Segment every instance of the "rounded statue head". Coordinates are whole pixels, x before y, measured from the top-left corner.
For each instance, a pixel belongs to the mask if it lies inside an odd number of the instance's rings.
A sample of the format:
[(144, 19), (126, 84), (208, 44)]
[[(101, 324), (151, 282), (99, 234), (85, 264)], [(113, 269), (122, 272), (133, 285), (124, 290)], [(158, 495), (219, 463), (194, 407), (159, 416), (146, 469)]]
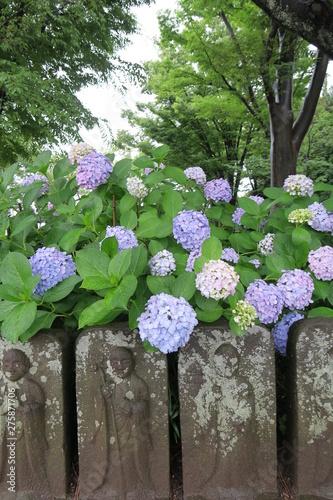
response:
[(217, 348), (214, 354), (214, 361), (215, 369), (220, 376), (228, 378), (232, 377), (237, 371), (239, 367), (240, 356), (236, 348), (230, 344), (223, 344)]
[(125, 347), (112, 347), (110, 355), (110, 363), (113, 371), (116, 376), (123, 379), (130, 375), (134, 368), (134, 358), (131, 350)]
[(28, 358), (24, 352), (18, 349), (12, 349), (5, 352), (3, 356), (2, 367), (4, 373), (7, 379), (14, 381), (18, 381), (28, 373), (30, 366), (30, 362)]

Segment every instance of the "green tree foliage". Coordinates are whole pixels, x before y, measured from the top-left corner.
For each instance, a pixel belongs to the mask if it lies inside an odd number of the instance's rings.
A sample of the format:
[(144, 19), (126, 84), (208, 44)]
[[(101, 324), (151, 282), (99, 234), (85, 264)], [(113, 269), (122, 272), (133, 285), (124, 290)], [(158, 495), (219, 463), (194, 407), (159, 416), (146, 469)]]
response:
[[(142, 4), (149, 4), (149, 0), (23, 0), (0, 0), (0, 7), (0, 158), (3, 164), (16, 159), (18, 155), (26, 155), (28, 151), (47, 143), (65, 142), (78, 136), (78, 131), (81, 126), (92, 127), (97, 121), (75, 95), (84, 86), (106, 81), (120, 69), (129, 69), (129, 65), (122, 62), (115, 55), (116, 51), (124, 46), (128, 37), (136, 28), (134, 16), (130, 11), (130, 7)], [(133, 65), (131, 68), (133, 76), (139, 69)]]

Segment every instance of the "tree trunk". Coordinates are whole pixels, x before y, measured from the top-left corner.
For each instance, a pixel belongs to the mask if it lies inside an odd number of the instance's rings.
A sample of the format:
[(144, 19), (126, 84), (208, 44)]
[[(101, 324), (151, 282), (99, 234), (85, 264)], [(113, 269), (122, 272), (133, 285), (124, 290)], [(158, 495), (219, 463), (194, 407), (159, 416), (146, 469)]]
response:
[(296, 174), (296, 168), (298, 152), (293, 141), (292, 126), (293, 128), (293, 113), (288, 107), (277, 103), (274, 103), (269, 106), (271, 130), (271, 185), (277, 187), (282, 187), (285, 179), (289, 175)]

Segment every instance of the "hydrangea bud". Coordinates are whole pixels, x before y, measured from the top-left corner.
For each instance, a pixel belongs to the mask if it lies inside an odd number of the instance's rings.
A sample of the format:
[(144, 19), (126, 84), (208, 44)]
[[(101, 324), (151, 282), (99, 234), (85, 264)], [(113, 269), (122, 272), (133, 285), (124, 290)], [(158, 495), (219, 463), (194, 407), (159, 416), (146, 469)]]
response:
[(151, 275), (156, 276), (166, 276), (172, 274), (172, 272), (176, 270), (176, 263), (172, 253), (165, 249), (164, 249), (151, 258), (148, 263)]
[(283, 296), (278, 287), (272, 284), (267, 284), (264, 280), (258, 279), (253, 282), (249, 285), (245, 294), (245, 298), (255, 309), (260, 322), (267, 324), (276, 322), (283, 309)]
[(206, 175), (202, 168), (200, 167), (190, 167), (186, 169), (185, 168), (184, 172), (187, 178), (187, 179), (195, 181), (199, 187), (203, 187), (206, 182)]
[(309, 253), (308, 260), (310, 269), (314, 274), (317, 279), (325, 281), (329, 281), (333, 280), (333, 247), (327, 245), (315, 250), (311, 250)]
[(250, 326), (254, 325), (257, 316), (255, 308), (248, 302), (244, 300), (239, 300), (236, 304), (235, 309), (231, 311), (234, 316), (234, 321), (239, 325), (241, 329), (246, 330)]
[(139, 199), (141, 199), (145, 198), (148, 194), (148, 190), (146, 186), (140, 178), (136, 176), (131, 177), (127, 178), (127, 189), (129, 193), (130, 194), (135, 197)]
[(314, 215), (312, 211), (308, 209), (296, 209), (291, 212), (288, 216), (288, 221), (292, 223), (301, 224), (308, 222), (307, 223), (314, 219)]
[(75, 265), (71, 255), (67, 255), (66, 252), (62, 252), (53, 247), (48, 248), (42, 247), (37, 250), (35, 254), (28, 259), (31, 265), (33, 275), (41, 275), (41, 278), (34, 290), (35, 294), (44, 295), (46, 291), (53, 287), (71, 275), (75, 274)]
[(238, 261), (240, 257), (238, 253), (232, 248), (223, 248), (222, 253), (222, 260), (223, 260), (234, 263), (236, 264)]
[(206, 216), (201, 212), (191, 210), (187, 211), (185, 210), (180, 212), (173, 220), (173, 234), (177, 242), (182, 245), (183, 248), (190, 251), (200, 250), (203, 241), (210, 236), (209, 222)]
[(71, 164), (74, 165), (75, 161), (78, 165), (81, 162), (82, 158), (90, 153), (95, 151), (95, 149), (91, 146), (85, 143), (80, 143), (72, 146), (72, 147), (68, 154), (68, 157)]
[(38, 198), (42, 196), (48, 189), (49, 185), (49, 181), (47, 177), (41, 174), (33, 174), (28, 176), (27, 176), (23, 179), (22, 184), (22, 186), (28, 186), (32, 184), (33, 182), (38, 181), (43, 181), (44, 183), (38, 195)]
[(216, 202), (220, 201), (227, 202), (231, 200), (232, 196), (232, 192), (229, 184), (227, 180), (221, 178), (219, 179), (215, 179), (207, 182), (204, 187), (204, 194), (207, 200), (212, 200)]
[(291, 195), (296, 196), (305, 196), (307, 195), (311, 197), (313, 194), (313, 181), (309, 178), (304, 175), (297, 174), (295, 175), (289, 175), (285, 180), (283, 188)]
[(145, 310), (138, 318), (138, 324), (139, 334), (142, 340), (147, 340), (165, 354), (171, 352), (177, 351), (178, 348), (183, 346), (187, 343), (194, 328), (198, 323), (194, 309), (183, 297), (177, 298), (164, 293), (160, 293), (151, 297), (147, 302)]
[(288, 337), (289, 330), (292, 324), (304, 318), (305, 316), (293, 311), (287, 314), (283, 315), (281, 319), (273, 328), (271, 332), (273, 336), (276, 350), (278, 350), (282, 355), (286, 355), (286, 349)]
[(284, 300), (284, 306), (292, 310), (294, 309), (303, 310), (312, 302), (311, 298), (314, 290), (314, 283), (309, 273), (299, 269), (294, 269), (296, 270), (285, 271), (278, 281), (277, 286), (282, 292)]
[(106, 231), (106, 235), (104, 239), (100, 243), (100, 247), (105, 238), (115, 236), (118, 243), (118, 253), (123, 250), (129, 248), (133, 248), (138, 246), (138, 241), (133, 231), (129, 229), (126, 229), (122, 226), (114, 226), (116, 227), (107, 226)]
[(274, 234), (272, 233), (268, 233), (264, 238), (264, 239), (259, 242), (258, 247), (260, 251), (263, 255), (266, 255), (274, 253)]
[(209, 262), (204, 264), (201, 272), (197, 274), (195, 283), (197, 288), (203, 296), (217, 300), (226, 298), (230, 295), (234, 295), (237, 284), (239, 280), (239, 276), (231, 265), (222, 260), (210, 260)]
[(77, 171), (76, 179), (79, 186), (86, 189), (96, 189), (100, 185), (106, 183), (110, 175), (113, 170), (113, 166), (109, 158), (102, 154), (94, 152), (92, 152), (82, 158), (78, 166)]
[(308, 221), (309, 226), (310, 226), (317, 231), (322, 232), (327, 232), (325, 231), (333, 232), (333, 213), (328, 213), (326, 209), (322, 203), (314, 202), (313, 204), (309, 205), (308, 209), (312, 211), (313, 217), (312, 219)]

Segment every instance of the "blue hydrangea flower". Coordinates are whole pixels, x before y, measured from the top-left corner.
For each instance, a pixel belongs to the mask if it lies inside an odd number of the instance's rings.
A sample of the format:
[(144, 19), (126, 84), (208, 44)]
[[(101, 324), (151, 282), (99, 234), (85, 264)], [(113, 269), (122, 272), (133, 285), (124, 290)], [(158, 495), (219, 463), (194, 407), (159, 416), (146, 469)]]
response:
[(100, 247), (102, 242), (106, 238), (115, 236), (117, 240), (118, 244), (118, 253), (123, 250), (127, 248), (133, 248), (138, 246), (138, 241), (133, 231), (129, 229), (127, 229), (122, 226), (114, 226), (116, 227), (107, 226), (106, 231), (106, 235), (104, 239), (100, 243)]
[(33, 174), (28, 176), (27, 176), (23, 179), (22, 184), (22, 186), (28, 186), (32, 184), (33, 182), (38, 181), (44, 181), (44, 183), (39, 193), (38, 198), (42, 196), (48, 189), (49, 185), (49, 181), (47, 177), (41, 174)]
[(197, 166), (195, 167), (190, 167), (184, 170), (185, 176), (186, 174), (187, 179), (192, 180), (190, 179), (195, 180), (198, 186), (201, 187), (206, 183), (206, 175), (202, 168)]
[(172, 274), (172, 272), (176, 270), (176, 263), (172, 253), (165, 249), (164, 249), (151, 258), (148, 263), (151, 275), (156, 276), (166, 276)]
[(313, 214), (313, 219), (309, 220), (307, 224), (317, 231), (321, 232), (332, 231), (333, 229), (333, 213), (329, 213), (326, 209), (322, 203), (315, 202), (307, 207)]
[(222, 253), (222, 260), (224, 260), (230, 262), (237, 263), (240, 257), (238, 253), (232, 248), (223, 248)]
[(268, 324), (276, 322), (283, 309), (283, 294), (276, 285), (268, 284), (259, 278), (249, 285), (245, 294), (245, 300), (255, 307), (259, 319), (261, 323)]
[(283, 295), (285, 308), (286, 307), (292, 310), (296, 309), (300, 310), (304, 310), (309, 304), (313, 302), (311, 299), (314, 288), (314, 283), (309, 273), (299, 269), (294, 269), (296, 270), (285, 271), (278, 281), (277, 286), (281, 291)]
[(109, 158), (102, 154), (96, 152), (92, 152), (82, 158), (78, 166), (77, 171), (76, 179), (79, 186), (86, 189), (96, 189), (100, 185), (106, 183), (110, 175), (113, 170), (112, 164)]
[(215, 179), (207, 182), (204, 187), (204, 194), (207, 200), (212, 200), (216, 202), (220, 201), (227, 202), (231, 200), (232, 196), (232, 192), (229, 184), (227, 180), (221, 178), (219, 179)]
[(311, 250), (309, 253), (308, 260), (310, 269), (314, 274), (317, 279), (325, 281), (329, 281), (333, 280), (333, 247), (327, 245), (315, 250)]
[(71, 255), (67, 255), (66, 252), (62, 252), (53, 247), (48, 248), (42, 247), (36, 251), (36, 253), (28, 259), (31, 265), (33, 275), (41, 275), (41, 279), (34, 290), (34, 292), (42, 296), (48, 290), (75, 273), (75, 265)]
[(177, 242), (181, 244), (184, 249), (191, 251), (200, 250), (203, 241), (210, 236), (209, 222), (206, 216), (202, 212), (191, 210), (187, 211), (185, 210), (180, 212), (173, 220), (173, 234)]
[(145, 311), (138, 317), (138, 327), (140, 336), (142, 340), (148, 340), (150, 344), (156, 347), (163, 353), (173, 352), (187, 343), (194, 328), (198, 323), (194, 309), (183, 297), (177, 298), (164, 293), (160, 293), (151, 297), (147, 302)]
[(294, 175), (289, 175), (284, 182), (283, 188), (291, 195), (296, 196), (307, 196), (307, 194), (310, 198), (313, 194), (313, 181), (309, 178), (304, 175), (300, 174)]
[(305, 316), (293, 311), (287, 314), (283, 315), (281, 319), (273, 328), (271, 332), (273, 336), (275, 344), (275, 348), (283, 355), (286, 356), (286, 350), (289, 330), (292, 324), (304, 318)]

